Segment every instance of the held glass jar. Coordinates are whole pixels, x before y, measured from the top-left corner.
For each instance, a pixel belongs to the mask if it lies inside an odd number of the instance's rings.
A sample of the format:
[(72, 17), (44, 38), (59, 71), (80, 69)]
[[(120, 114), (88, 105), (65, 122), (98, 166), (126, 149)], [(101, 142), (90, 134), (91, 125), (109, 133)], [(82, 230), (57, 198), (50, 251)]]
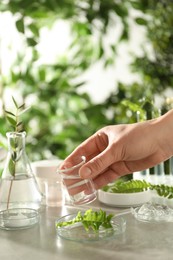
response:
[(40, 207), (42, 199), (42, 195), (39, 189), (35, 178), (32, 172), (29, 160), (25, 151), (25, 144), (26, 132), (17, 133), (19, 132), (7, 132), (8, 148), (8, 152), (3, 172), (0, 181), (0, 228), (7, 229), (16, 229), (27, 228), (37, 223), (39, 219), (39, 215), (38, 211)]

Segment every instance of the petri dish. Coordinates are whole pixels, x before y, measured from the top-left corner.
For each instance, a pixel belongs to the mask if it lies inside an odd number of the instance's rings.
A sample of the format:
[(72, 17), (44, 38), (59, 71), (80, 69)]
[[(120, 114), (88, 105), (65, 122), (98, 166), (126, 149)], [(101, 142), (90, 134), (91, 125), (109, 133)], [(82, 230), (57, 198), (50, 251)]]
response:
[(135, 218), (140, 221), (145, 222), (154, 223), (169, 222), (173, 222), (173, 209), (165, 205), (157, 203), (149, 202), (148, 203), (144, 203), (142, 206), (135, 208), (131, 208), (131, 211)]
[(57, 234), (60, 237), (69, 240), (81, 242), (85, 242), (94, 241), (105, 240), (113, 238), (125, 232), (126, 228), (126, 222), (123, 217), (118, 216), (114, 216), (111, 221), (112, 227), (107, 229), (100, 227), (98, 231), (93, 231), (95, 230), (90, 229), (86, 231), (82, 223), (79, 222), (68, 226), (62, 227), (57, 227), (56, 224), (62, 222), (70, 221), (74, 219), (76, 216), (76, 214), (71, 214), (64, 216), (55, 221), (55, 226)]
[(15, 209), (10, 209), (1, 211), (0, 214), (0, 227), (1, 229), (10, 230), (24, 229), (29, 228), (39, 222), (39, 215), (38, 211), (33, 209), (27, 208), (13, 208)]

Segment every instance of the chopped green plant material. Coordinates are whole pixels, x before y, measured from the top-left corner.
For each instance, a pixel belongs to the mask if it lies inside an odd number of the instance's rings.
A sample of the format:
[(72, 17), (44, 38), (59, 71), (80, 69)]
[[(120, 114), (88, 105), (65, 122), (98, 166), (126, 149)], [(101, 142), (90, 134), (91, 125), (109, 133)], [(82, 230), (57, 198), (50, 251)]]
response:
[(155, 190), (159, 196), (166, 197), (164, 198), (172, 199), (173, 197), (173, 187), (166, 185), (162, 184), (158, 185), (160, 184), (155, 185), (145, 181), (146, 180), (129, 180), (131, 181), (119, 182), (117, 181), (110, 185), (108, 185), (102, 188), (103, 191), (113, 193), (132, 193), (144, 191), (149, 189), (151, 190)]
[(114, 215), (112, 214), (107, 215), (106, 212), (101, 209), (98, 211), (94, 211), (91, 209), (84, 211), (84, 214), (81, 213), (81, 211), (78, 212), (75, 218), (70, 221), (64, 222), (56, 223), (56, 227), (63, 227), (75, 224), (76, 223), (82, 223), (86, 231), (89, 231), (90, 228), (95, 231), (98, 231), (100, 227), (102, 227), (106, 229), (112, 228), (111, 219), (112, 219)]

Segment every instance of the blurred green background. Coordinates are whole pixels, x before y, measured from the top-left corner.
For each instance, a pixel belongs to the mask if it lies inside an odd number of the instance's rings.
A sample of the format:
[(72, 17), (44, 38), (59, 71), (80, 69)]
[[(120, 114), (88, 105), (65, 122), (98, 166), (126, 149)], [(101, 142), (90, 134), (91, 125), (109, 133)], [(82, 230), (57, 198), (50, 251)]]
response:
[[(155, 116), (168, 110), (172, 107), (172, 100), (171, 93), (173, 86), (173, 4), (171, 0), (162, 1), (146, 0), (69, 0), (0, 0), (0, 14), (7, 12), (13, 15), (18, 32), (23, 44), (22, 48), (16, 54), (15, 60), (9, 69), (8, 73), (4, 74), (0, 63), (0, 98), (1, 102), (0, 133), (1, 146), (5, 145), (5, 133), (11, 129), (6, 120), (4, 110), (9, 108), (12, 104), (11, 93), (18, 102), (32, 106), (23, 117), (27, 134), (27, 151), (31, 160), (49, 159), (53, 156), (63, 159), (80, 143), (100, 128), (108, 124), (131, 123), (137, 121), (136, 111), (140, 111), (142, 116), (146, 110), (149, 119), (150, 112), (156, 110)], [(129, 67), (132, 74), (138, 75), (138, 80), (126, 84), (118, 80), (114, 82), (115, 87), (103, 102), (94, 102), (88, 93), (80, 90), (88, 82), (81, 80), (81, 76), (94, 64), (101, 60), (104, 70), (115, 66), (120, 46), (129, 44), (131, 35), (130, 20), (136, 25), (145, 29), (145, 41), (142, 45), (140, 55), (131, 52), (131, 63)], [(41, 56), (38, 47), (41, 37), (41, 32), (44, 27), (49, 32), (58, 20), (69, 22), (71, 41), (67, 48), (66, 52), (56, 58), (54, 63), (49, 64), (41, 61)], [(110, 29), (116, 36), (114, 42), (105, 42), (106, 38)], [(120, 33), (116, 35), (119, 27), (121, 28)], [(6, 27), (6, 34), (10, 33)], [(0, 28), (4, 27), (1, 22)], [(48, 46), (47, 52), (51, 51)], [(57, 33), (56, 38), (61, 35)]]

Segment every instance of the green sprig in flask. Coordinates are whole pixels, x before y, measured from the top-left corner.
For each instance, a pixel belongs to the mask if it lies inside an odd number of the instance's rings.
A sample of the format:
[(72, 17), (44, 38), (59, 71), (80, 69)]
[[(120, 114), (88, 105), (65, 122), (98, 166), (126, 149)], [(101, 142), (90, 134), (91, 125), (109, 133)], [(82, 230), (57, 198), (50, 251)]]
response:
[(18, 106), (18, 105), (13, 97), (13, 101), (16, 109), (16, 114), (6, 111), (8, 121), (14, 127), (14, 131), (6, 133), (8, 144), (8, 152), (3, 172), (2, 173), (0, 184), (0, 228), (7, 229), (21, 229), (30, 227), (34, 224), (38, 223), (39, 217), (39, 209), (41, 205), (42, 195), (39, 190), (37, 183), (32, 171), (29, 159), (26, 153), (25, 146), (26, 132), (23, 131), (22, 123), (19, 119), (21, 115), (25, 112), (24, 105)]

